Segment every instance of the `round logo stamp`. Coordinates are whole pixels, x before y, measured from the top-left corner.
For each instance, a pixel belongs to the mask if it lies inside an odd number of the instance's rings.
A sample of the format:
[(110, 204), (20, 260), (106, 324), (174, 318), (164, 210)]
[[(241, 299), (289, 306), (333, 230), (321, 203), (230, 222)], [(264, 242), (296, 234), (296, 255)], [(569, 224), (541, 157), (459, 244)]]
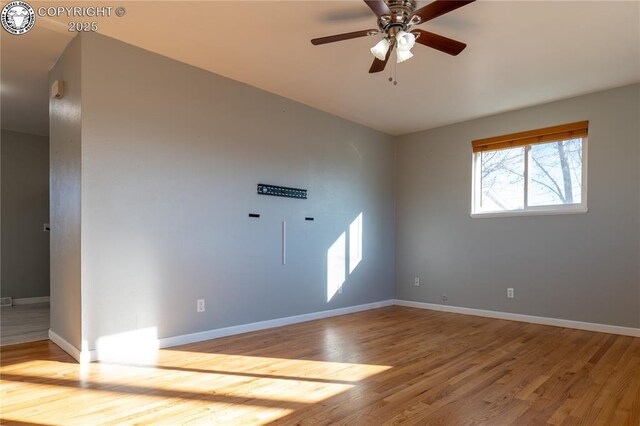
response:
[(0, 19), (3, 28), (8, 32), (15, 35), (21, 35), (31, 30), (35, 23), (35, 13), (32, 7), (27, 3), (23, 1), (12, 1), (5, 5), (1, 12)]

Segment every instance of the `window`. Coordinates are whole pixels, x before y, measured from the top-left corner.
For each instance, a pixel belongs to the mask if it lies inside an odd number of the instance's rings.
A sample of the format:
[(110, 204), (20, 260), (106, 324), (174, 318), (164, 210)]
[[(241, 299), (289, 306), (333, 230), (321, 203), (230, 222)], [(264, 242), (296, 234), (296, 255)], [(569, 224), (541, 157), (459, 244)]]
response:
[(569, 124), (514, 134), (473, 141), (473, 178), (472, 215), (505, 215), (586, 212), (586, 162), (588, 121)]

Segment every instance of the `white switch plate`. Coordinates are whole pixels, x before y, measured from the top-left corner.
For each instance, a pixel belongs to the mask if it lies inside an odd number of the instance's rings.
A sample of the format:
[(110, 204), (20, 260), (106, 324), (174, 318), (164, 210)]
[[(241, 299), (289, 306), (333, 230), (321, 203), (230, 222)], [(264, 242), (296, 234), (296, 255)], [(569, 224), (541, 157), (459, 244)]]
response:
[(514, 298), (514, 289), (512, 288), (507, 288), (507, 298)]
[(414, 286), (419, 287), (420, 285), (420, 281), (419, 277), (415, 277), (414, 280)]
[(198, 299), (197, 302), (197, 312), (204, 312), (205, 310), (205, 300), (203, 299)]

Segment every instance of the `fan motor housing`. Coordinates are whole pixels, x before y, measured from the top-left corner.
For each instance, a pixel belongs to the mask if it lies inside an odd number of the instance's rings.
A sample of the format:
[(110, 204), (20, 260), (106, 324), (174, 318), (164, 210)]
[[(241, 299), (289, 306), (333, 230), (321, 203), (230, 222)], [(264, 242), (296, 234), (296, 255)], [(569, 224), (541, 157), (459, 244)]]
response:
[(390, 16), (386, 15), (381, 17), (378, 21), (378, 25), (381, 31), (386, 32), (391, 29), (393, 33), (395, 33), (400, 30), (406, 30), (410, 21), (410, 17), (416, 8), (416, 0), (387, 0), (387, 4), (391, 12)]

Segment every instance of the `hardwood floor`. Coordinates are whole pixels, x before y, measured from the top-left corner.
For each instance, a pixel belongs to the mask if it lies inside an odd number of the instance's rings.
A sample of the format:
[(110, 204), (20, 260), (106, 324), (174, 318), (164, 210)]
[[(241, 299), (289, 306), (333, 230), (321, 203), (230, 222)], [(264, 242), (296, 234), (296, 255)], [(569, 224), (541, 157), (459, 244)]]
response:
[(40, 303), (36, 304), (27, 304), (0, 308), (0, 345), (4, 345), (42, 340), (48, 339), (49, 322), (50, 310), (49, 303)]
[(520, 425), (565, 424), (640, 425), (640, 338), (635, 338), (395, 306), (162, 350), (156, 360), (135, 364), (111, 361), (80, 366), (49, 341), (2, 347), (0, 413), (4, 424), (188, 424), (355, 424)]

